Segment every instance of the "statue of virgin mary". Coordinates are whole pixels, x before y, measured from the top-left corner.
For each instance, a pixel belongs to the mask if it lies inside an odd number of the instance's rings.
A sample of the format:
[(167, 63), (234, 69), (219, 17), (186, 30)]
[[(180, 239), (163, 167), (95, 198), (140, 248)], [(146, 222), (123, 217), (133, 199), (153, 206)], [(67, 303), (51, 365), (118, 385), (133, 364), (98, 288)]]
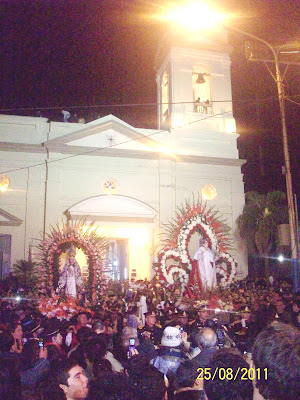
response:
[(64, 291), (65, 295), (70, 297), (77, 298), (78, 295), (83, 288), (84, 284), (81, 273), (80, 267), (75, 258), (75, 248), (72, 248), (67, 251), (68, 255), (68, 258), (63, 268), (59, 278), (57, 292), (61, 292)]

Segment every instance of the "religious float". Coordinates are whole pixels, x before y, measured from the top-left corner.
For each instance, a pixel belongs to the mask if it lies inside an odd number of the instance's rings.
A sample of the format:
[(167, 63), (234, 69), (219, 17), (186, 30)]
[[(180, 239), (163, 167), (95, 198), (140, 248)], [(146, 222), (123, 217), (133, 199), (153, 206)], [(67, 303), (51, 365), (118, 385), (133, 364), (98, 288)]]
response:
[(207, 241), (210, 249), (216, 256), (216, 272), (218, 285), (222, 287), (227, 287), (234, 281), (237, 271), (237, 263), (230, 254), (231, 247), (230, 228), (226, 226), (219, 213), (205, 203), (199, 197), (196, 201), (193, 197), (192, 205), (187, 201), (184, 206), (180, 207), (176, 213), (176, 217), (165, 226), (165, 233), (163, 239), (163, 248), (158, 254), (157, 262), (154, 266), (156, 274), (161, 281), (168, 285), (179, 283), (182, 291), (188, 290), (194, 297), (199, 297), (199, 287), (192, 282), (190, 275), (193, 269), (193, 258), (194, 254), (191, 255), (189, 250), (191, 239), (197, 237)]
[[(91, 304), (96, 304), (105, 289), (105, 275), (104, 262), (105, 248), (107, 244), (107, 239), (99, 234), (98, 228), (93, 227), (93, 223), (88, 225), (85, 220), (76, 221), (70, 220), (67, 224), (63, 222), (51, 228), (49, 233), (39, 246), (39, 258), (42, 271), (41, 276), (43, 286), (47, 294), (53, 301), (48, 304), (50, 308), (57, 305), (61, 302), (72, 303), (70, 308), (78, 312), (76, 305), (83, 292)], [(86, 284), (83, 286), (80, 271), (76, 273), (79, 267), (75, 259), (75, 249), (81, 249), (87, 258), (88, 268), (88, 275)], [(64, 271), (69, 264), (74, 264), (72, 267), (75, 269), (71, 275)], [(61, 268), (61, 257), (67, 255), (67, 260), (63, 268)], [(80, 287), (77, 293), (76, 286), (80, 277)], [(71, 256), (74, 261), (71, 263), (69, 260)], [(70, 282), (66, 281), (70, 275)], [(72, 291), (69, 286), (73, 287)], [(65, 308), (68, 305), (64, 304)]]

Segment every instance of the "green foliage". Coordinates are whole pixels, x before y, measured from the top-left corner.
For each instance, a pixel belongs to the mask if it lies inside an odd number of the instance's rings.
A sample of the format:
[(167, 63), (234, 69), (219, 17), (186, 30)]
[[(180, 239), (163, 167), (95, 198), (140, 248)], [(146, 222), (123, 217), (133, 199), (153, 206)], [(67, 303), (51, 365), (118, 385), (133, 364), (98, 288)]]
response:
[(29, 290), (34, 291), (34, 290), (37, 286), (39, 282), (39, 271), (38, 266), (36, 263), (27, 261), (25, 260), (19, 260), (14, 264), (13, 269), (13, 275), (17, 278), (19, 287), (20, 287), (24, 288), (27, 292)]
[[(247, 246), (250, 254), (270, 255), (271, 252), (278, 242), (277, 226), (280, 224), (288, 223), (288, 213), (285, 193), (278, 191), (274, 191), (267, 194), (261, 194), (253, 191), (246, 193), (246, 203), (243, 209), (243, 213), (237, 218), (237, 223), (241, 237), (246, 240)], [(265, 264), (269, 260), (265, 257)]]

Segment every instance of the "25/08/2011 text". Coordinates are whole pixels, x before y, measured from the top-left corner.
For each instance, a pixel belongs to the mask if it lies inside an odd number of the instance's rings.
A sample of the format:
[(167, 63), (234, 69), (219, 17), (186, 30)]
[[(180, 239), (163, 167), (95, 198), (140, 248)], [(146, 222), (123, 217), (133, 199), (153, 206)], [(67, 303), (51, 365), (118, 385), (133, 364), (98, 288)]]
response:
[(267, 368), (262, 369), (260, 368), (239, 368), (235, 370), (231, 368), (221, 368), (217, 367), (217, 368), (213, 370), (210, 368), (198, 368), (196, 372), (199, 372), (197, 379), (212, 380), (216, 379), (223, 380), (234, 380), (238, 379), (245, 380), (255, 380), (253, 379), (260, 380), (262, 379), (267, 380), (268, 378), (268, 373)]

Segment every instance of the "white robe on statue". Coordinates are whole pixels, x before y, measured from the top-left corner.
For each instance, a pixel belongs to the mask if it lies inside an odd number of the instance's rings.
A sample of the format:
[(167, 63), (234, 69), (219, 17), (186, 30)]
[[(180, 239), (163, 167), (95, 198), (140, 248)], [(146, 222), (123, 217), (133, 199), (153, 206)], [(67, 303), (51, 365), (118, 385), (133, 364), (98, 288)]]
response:
[(82, 288), (83, 286), (83, 282), (80, 268), (77, 262), (75, 260), (75, 262), (71, 264), (68, 259), (65, 265), (60, 276), (58, 284), (58, 288), (60, 289), (64, 289), (65, 293), (65, 295), (70, 296), (74, 298), (76, 298), (78, 293), (78, 288)]
[(198, 266), (201, 279), (202, 289), (204, 291), (211, 290), (216, 287), (217, 280), (216, 279), (216, 267), (215, 262), (216, 260), (210, 248), (201, 246), (195, 254), (194, 259), (198, 261)]

